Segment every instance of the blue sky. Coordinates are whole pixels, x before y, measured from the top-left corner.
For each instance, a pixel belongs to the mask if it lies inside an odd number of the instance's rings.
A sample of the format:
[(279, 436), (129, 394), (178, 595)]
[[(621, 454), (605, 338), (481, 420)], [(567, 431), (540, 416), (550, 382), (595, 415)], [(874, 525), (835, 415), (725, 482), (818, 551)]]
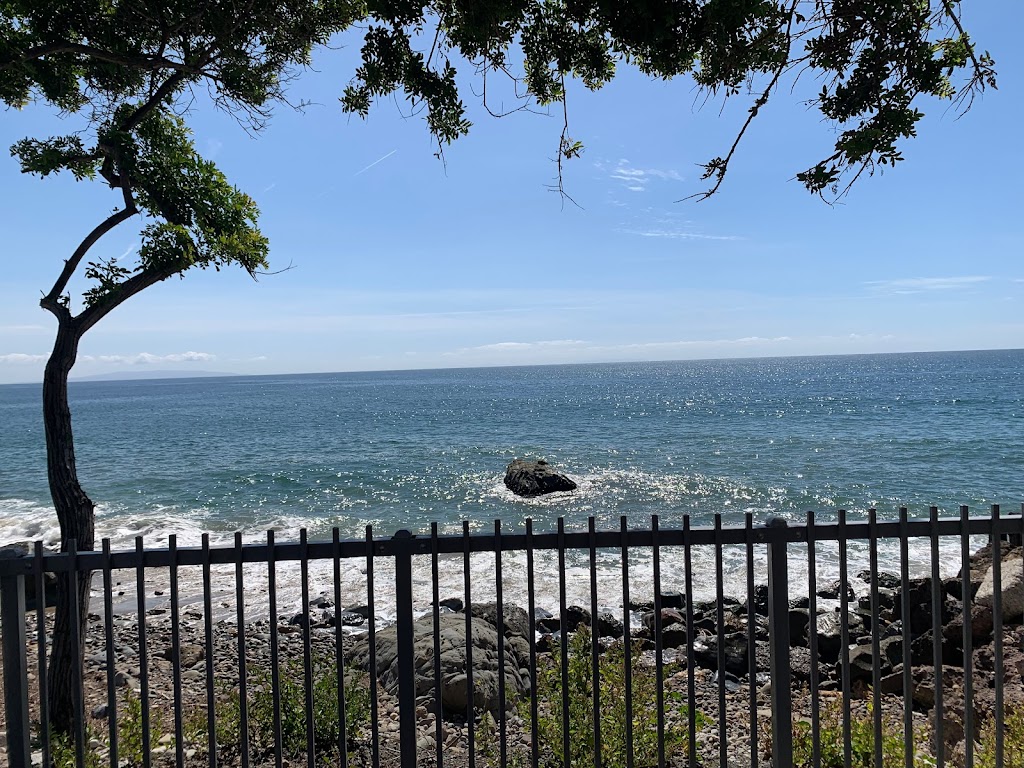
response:
[[(191, 119), (199, 148), (259, 203), (275, 269), (292, 268), (254, 282), (240, 271), (198, 272), (167, 281), (128, 301), (85, 336), (73, 376), (130, 370), (212, 370), (241, 374), (1024, 347), (1024, 226), (1022, 218), (1024, 55), (1013, 37), (1022, 17), (1016, 4), (966, 4), (967, 27), (996, 58), (1000, 82), (962, 119), (944, 103), (925, 102), (919, 138), (903, 145), (906, 161), (894, 170), (861, 181), (841, 204), (831, 207), (806, 193), (792, 176), (828, 154), (835, 131), (801, 103), (802, 90), (779, 93), (748, 133), (720, 193), (707, 202), (676, 202), (702, 189), (697, 164), (728, 149), (748, 102), (704, 101), (689, 81), (652, 82), (624, 67), (615, 82), (598, 92), (570, 90), (571, 134), (585, 142), (586, 153), (566, 165), (565, 184), (579, 208), (550, 191), (562, 113), (489, 117), (465, 90), (474, 128), (438, 161), (423, 121), (392, 99), (377, 104), (366, 121), (342, 114), (337, 99), (354, 68), (355, 47), (326, 54), (293, 86), (292, 97), (316, 102), (302, 115), (280, 108), (267, 131), (255, 139), (200, 101)], [(21, 176), (6, 152), (0, 159), (4, 270), (0, 276), (0, 382), (38, 381), (53, 339), (54, 321), (37, 304), (82, 236), (118, 203), (118, 197), (97, 183)], [(0, 142), (73, 131), (78, 124), (34, 108), (2, 115)], [(128, 254), (138, 245), (137, 226), (132, 222), (107, 236), (93, 252), (104, 257)]]

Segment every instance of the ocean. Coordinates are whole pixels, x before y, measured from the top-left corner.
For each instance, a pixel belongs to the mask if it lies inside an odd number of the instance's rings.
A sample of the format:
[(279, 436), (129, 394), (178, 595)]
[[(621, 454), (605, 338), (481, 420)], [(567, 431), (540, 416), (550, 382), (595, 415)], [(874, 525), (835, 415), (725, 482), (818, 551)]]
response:
[[(827, 521), (842, 507), (856, 520), (876, 506), (882, 519), (895, 517), (901, 504), (920, 517), (934, 504), (950, 516), (964, 503), (983, 514), (993, 502), (1017, 512), (1024, 497), (1024, 350), (695, 361), (71, 383), (70, 390), (80, 480), (97, 505), (97, 537), (111, 537), (113, 548), (130, 548), (139, 534), (152, 546), (164, 546), (170, 533), (184, 546), (197, 544), (203, 531), (226, 544), (236, 530), (254, 542), (274, 528), (278, 540), (295, 540), (303, 527), (312, 539), (329, 538), (335, 526), (344, 538), (364, 538), (367, 524), (381, 537), (403, 528), (424, 533), (435, 520), (442, 531), (458, 532), (466, 519), (474, 530), (490, 530), (497, 517), (506, 531), (521, 530), (529, 517), (537, 530), (552, 529), (561, 516), (569, 529), (582, 529), (593, 515), (599, 528), (617, 528), (622, 514), (635, 526), (649, 526), (652, 513), (668, 528), (690, 514), (692, 526), (709, 525), (719, 513), (725, 525), (740, 524), (748, 511), (758, 524), (774, 515), (802, 521), (808, 509)], [(48, 496), (39, 385), (0, 385), (0, 542), (41, 539), (55, 545), (60, 533)], [(516, 497), (503, 487), (504, 468), (513, 458), (543, 458), (580, 483), (577, 491), (529, 500)]]

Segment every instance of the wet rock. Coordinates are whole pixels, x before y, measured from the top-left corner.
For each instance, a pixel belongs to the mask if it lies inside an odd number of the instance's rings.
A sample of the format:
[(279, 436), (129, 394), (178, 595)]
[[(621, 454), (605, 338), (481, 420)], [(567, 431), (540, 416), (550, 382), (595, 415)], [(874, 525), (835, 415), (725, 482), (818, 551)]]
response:
[(504, 482), (505, 486), (517, 495), (525, 497), (532, 497), (554, 492), (571, 491), (577, 489), (577, 484), (566, 476), (557, 472), (544, 460), (534, 461), (517, 460), (511, 462), (507, 467)]

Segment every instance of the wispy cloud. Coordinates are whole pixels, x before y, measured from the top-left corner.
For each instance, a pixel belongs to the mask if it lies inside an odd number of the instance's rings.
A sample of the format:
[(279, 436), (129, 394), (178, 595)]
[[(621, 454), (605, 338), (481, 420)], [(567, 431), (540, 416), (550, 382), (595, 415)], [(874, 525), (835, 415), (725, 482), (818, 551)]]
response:
[(9, 364), (32, 364), (42, 362), (46, 360), (47, 356), (42, 354), (9, 353), (9, 354), (0, 355), (0, 363)]
[(188, 351), (188, 352), (159, 355), (143, 352), (133, 355), (100, 355), (96, 356), (84, 355), (79, 358), (84, 362), (111, 363), (133, 365), (144, 365), (174, 363), (208, 362), (216, 359), (215, 355), (203, 352)]
[(363, 168), (359, 171), (354, 174), (353, 177), (358, 176), (395, 154), (399, 150), (394, 149)]
[(701, 233), (683, 229), (661, 229), (657, 228), (647, 229), (636, 229), (621, 228), (614, 230), (624, 234), (629, 234), (649, 238), (687, 239), (700, 240), (742, 240), (743, 238), (733, 235), (718, 235)]
[(564, 348), (585, 346), (589, 343), (581, 340), (566, 339), (562, 340), (548, 340), (529, 342), (517, 342), (509, 341), (464, 348), (444, 354), (449, 355), (460, 355), (468, 353), (485, 352), (525, 352), (541, 350), (549, 350), (555, 348)]
[(123, 259), (132, 254), (138, 247), (139, 243), (137, 242), (133, 242), (128, 245), (123, 253), (118, 256), (118, 260)]
[(626, 159), (620, 159), (613, 165), (602, 162), (595, 163), (595, 167), (599, 170), (607, 173), (609, 178), (622, 184), (626, 190), (633, 192), (644, 192), (652, 180), (669, 181), (682, 181), (683, 177), (676, 171), (672, 169), (642, 168), (635, 167)]
[(991, 280), (991, 276), (958, 276), (956, 277), (927, 277), (872, 281), (865, 283), (869, 290), (876, 293), (888, 295), (904, 295), (931, 292), (939, 292), (964, 290)]
[(271, 183), (262, 190), (265, 194), (266, 193), (272, 190), (276, 187), (277, 183), (276, 181)]

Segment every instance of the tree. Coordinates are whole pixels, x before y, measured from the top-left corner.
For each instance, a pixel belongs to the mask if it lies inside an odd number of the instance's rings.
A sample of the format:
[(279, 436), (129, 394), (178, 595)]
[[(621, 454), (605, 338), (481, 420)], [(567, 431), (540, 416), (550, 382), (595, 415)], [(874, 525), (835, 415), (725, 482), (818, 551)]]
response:
[[(120, 196), (120, 207), (85, 235), (40, 303), (57, 321), (56, 341), (44, 373), (43, 402), (49, 483), (65, 549), (73, 539), (80, 551), (94, 548), (94, 506), (77, 478), (67, 382), (82, 336), (110, 311), (149, 286), (190, 269), (239, 265), (253, 275), (267, 266), (268, 243), (258, 229), (255, 203), (196, 152), (186, 125), (187, 110), (204, 87), (213, 103), (258, 132), (277, 103), (287, 103), (287, 84), (308, 65), (313, 51), (344, 33), (362, 36), (362, 62), (340, 97), (346, 110), (365, 116), (378, 98), (401, 90), (423, 113), (440, 150), (470, 129), (456, 71), (468, 62), (486, 98), (488, 77), (509, 77), (540, 105), (559, 105), (565, 118), (556, 151), (560, 192), (562, 162), (579, 154), (583, 145), (568, 134), (567, 78), (595, 89), (610, 81), (624, 62), (655, 78), (689, 75), (710, 94), (751, 99), (748, 113), (727, 153), (705, 164), (706, 198), (721, 186), (742, 136), (783, 82), (810, 70), (824, 84), (813, 103), (840, 130), (833, 153), (796, 176), (812, 193), (840, 195), (862, 174), (902, 160), (898, 142), (915, 135), (922, 95), (954, 100), (967, 109), (975, 93), (995, 84), (992, 58), (976, 49), (960, 22), (958, 0), (587, 0), (457, 0), (414, 4), (411, 0), (0, 0), (0, 99), (17, 109), (35, 101), (85, 118), (86, 130), (72, 135), (24, 139), (11, 148), (25, 172), (43, 176), (67, 170), (78, 180), (100, 180)], [(55, 729), (70, 730), (75, 691), (69, 629), (76, 603), (83, 630), (88, 604), (87, 578), (74, 596), (66, 579), (59, 582), (51, 670), (50, 710)], [(89, 258), (90, 250), (109, 232), (138, 215), (143, 240), (134, 263)], [(68, 292), (69, 282), (78, 274), (92, 282), (76, 303)]]

